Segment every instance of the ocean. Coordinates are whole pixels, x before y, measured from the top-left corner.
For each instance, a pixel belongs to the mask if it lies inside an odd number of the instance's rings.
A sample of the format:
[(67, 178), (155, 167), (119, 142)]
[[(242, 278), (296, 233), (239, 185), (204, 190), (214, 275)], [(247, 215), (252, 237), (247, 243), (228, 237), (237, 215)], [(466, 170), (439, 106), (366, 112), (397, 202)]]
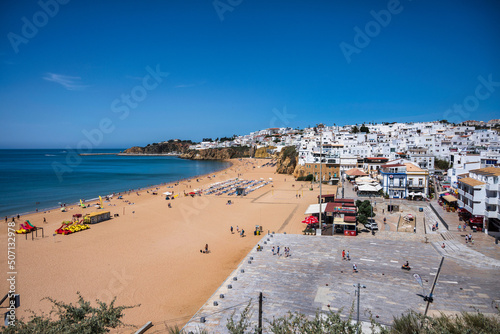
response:
[[(198, 175), (207, 174), (226, 168), (230, 163), (219, 161), (197, 161), (181, 159), (174, 156), (132, 156), (100, 155), (80, 156), (62, 149), (43, 150), (39, 149), (25, 150), (5, 150), (0, 150), (0, 217), (9, 216), (59, 207), (62, 203), (73, 204), (82, 199), (88, 200), (97, 198), (101, 196), (180, 180)], [(94, 150), (93, 153), (118, 153), (124, 149), (109, 149), (107, 150)]]

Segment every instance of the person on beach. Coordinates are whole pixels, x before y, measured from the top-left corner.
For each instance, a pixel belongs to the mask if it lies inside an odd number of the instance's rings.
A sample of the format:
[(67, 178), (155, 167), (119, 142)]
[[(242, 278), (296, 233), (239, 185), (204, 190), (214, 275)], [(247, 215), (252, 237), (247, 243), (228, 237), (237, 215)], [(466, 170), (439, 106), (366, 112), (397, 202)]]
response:
[(443, 250), (445, 248), (445, 244), (444, 241), (441, 247), (442, 247)]
[(234, 234), (233, 227), (232, 225), (230, 228), (231, 234)]
[(43, 223), (47, 223), (46, 220), (45, 216), (43, 219)]
[(346, 260), (350, 261), (350, 255), (348, 249), (346, 252)]
[(280, 256), (280, 247), (278, 244), (277, 249), (277, 255)]
[(345, 250), (343, 250), (342, 253), (342, 260), (345, 260)]
[(273, 255), (277, 254), (275, 252), (275, 245), (274, 247), (273, 245), (272, 250)]
[(208, 253), (208, 244), (206, 244), (205, 247), (205, 253)]
[(353, 267), (353, 273), (357, 273), (357, 266), (354, 262)]
[(240, 233), (238, 224), (236, 228), (237, 233)]
[(5, 216), (5, 217), (5, 221), (7, 224), (8, 220), (7, 216)]

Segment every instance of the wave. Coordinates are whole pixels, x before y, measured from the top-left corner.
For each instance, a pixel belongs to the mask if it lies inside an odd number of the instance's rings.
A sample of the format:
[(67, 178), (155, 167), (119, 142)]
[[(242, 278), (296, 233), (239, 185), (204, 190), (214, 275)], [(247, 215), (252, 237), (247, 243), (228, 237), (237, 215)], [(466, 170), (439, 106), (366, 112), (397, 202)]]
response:
[(57, 156), (55, 155), (49, 154), (45, 154), (45, 156)]

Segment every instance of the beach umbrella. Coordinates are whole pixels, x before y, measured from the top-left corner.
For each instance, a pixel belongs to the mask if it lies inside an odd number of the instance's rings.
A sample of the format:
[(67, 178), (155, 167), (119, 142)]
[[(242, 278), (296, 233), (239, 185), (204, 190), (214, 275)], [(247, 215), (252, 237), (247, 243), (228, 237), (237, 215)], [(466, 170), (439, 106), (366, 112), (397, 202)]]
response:
[(170, 192), (164, 192), (163, 194), (168, 196), (173, 194)]
[(190, 192), (189, 195), (196, 195), (196, 193), (194, 192)]
[(305, 218), (302, 222), (303, 223), (309, 224), (313, 224), (318, 223), (318, 219), (314, 216), (309, 216)]

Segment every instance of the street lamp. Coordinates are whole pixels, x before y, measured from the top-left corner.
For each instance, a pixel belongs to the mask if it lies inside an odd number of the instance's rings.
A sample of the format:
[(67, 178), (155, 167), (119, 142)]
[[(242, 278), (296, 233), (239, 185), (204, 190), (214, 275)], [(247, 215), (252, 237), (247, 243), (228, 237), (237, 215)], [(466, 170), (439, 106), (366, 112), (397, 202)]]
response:
[(359, 283), (356, 285), (357, 284), (353, 284), (354, 287), (357, 287), (357, 292), (355, 289), (355, 294), (357, 294), (357, 333), (359, 334), (359, 317), (360, 311), (359, 313), (360, 303), (360, 288), (366, 288), (366, 286)]

